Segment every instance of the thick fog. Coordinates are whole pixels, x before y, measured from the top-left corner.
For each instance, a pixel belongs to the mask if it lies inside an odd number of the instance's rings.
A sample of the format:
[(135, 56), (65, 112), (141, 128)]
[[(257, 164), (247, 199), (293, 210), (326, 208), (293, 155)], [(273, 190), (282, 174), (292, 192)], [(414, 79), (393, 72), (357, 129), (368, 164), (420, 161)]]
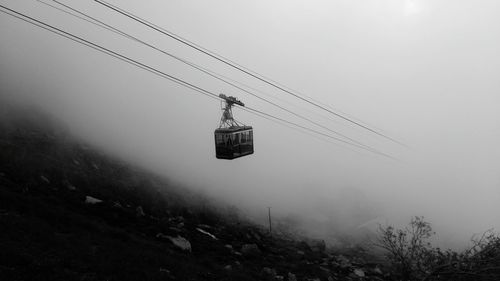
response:
[[(235, 119), (254, 127), (255, 154), (231, 161), (215, 159), (213, 130), (218, 127), (221, 114), (220, 102), (109, 56), (2, 13), (0, 17), (0, 89), (3, 99), (22, 101), (42, 107), (62, 120), (72, 133), (114, 154), (165, 175), (174, 180), (241, 208), (263, 223), (269, 205), (275, 217), (297, 216), (310, 223), (307, 227), (315, 234), (356, 230), (373, 222), (400, 224), (408, 222), (412, 215), (422, 215), (432, 223), (442, 243), (464, 243), (472, 234), (500, 227), (500, 54), (500, 3), (496, 1), (419, 0), (341, 1), (139, 1), (110, 1), (114, 4), (278, 82), (407, 145), (402, 146), (292, 97), (94, 2), (63, 0), (62, 2), (183, 58), (253, 87), (258, 94), (397, 159), (391, 159), (300, 130), (294, 129), (239, 109), (234, 109)], [(38, 2), (0, 1), (4, 5), (159, 69), (215, 93), (237, 96), (248, 106), (318, 130), (324, 130), (195, 70), (163, 54)]]

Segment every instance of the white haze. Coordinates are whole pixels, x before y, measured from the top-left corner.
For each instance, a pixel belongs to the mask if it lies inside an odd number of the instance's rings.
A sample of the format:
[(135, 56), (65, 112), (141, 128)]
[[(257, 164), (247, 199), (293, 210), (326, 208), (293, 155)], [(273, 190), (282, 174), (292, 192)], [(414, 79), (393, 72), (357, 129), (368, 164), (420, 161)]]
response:
[[(412, 215), (423, 215), (433, 224), (443, 241), (464, 243), (472, 234), (500, 226), (500, 53), (500, 1), (417, 0), (341, 1), (156, 1), (112, 1), (117, 5), (304, 94), (329, 105), (407, 144), (408, 149), (311, 107), (115, 13), (92, 1), (62, 1), (175, 54), (255, 87), (269, 95), (265, 96), (340, 132), (401, 159), (394, 161), (303, 133), (240, 110), (235, 110), (236, 118), (255, 128), (255, 155), (231, 161), (216, 160), (212, 134), (220, 119), (220, 103), (184, 87), (4, 14), (0, 14), (0, 90), (2, 95), (40, 105), (62, 119), (76, 135), (110, 151), (237, 206), (258, 216), (265, 214), (269, 205), (276, 216), (298, 214), (307, 219), (322, 222), (341, 221), (340, 227), (350, 228), (372, 218), (396, 224), (407, 223)], [(5, 5), (144, 62), (214, 92), (237, 96), (248, 106), (309, 126), (300, 120), (141, 45), (52, 9), (36, 1), (0, 1)], [(355, 217), (358, 210), (365, 210), (370, 214)]]

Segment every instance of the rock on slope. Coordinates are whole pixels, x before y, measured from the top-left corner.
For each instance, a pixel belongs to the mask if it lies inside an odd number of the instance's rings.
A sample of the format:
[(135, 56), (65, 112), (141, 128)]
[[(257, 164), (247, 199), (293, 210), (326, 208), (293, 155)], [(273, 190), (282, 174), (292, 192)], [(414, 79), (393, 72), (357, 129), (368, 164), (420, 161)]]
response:
[[(78, 142), (53, 126), (41, 126), (39, 120), (44, 117), (29, 118), (17, 113), (17, 118), (1, 122), (0, 145), (0, 280), (291, 280), (381, 280), (386, 278), (377, 264), (368, 264), (359, 258), (339, 255), (319, 246), (268, 235), (258, 227), (235, 217), (222, 214), (213, 206), (189, 202), (184, 194), (188, 191), (169, 185), (164, 179), (105, 156)], [(189, 194), (190, 199), (197, 195)]]

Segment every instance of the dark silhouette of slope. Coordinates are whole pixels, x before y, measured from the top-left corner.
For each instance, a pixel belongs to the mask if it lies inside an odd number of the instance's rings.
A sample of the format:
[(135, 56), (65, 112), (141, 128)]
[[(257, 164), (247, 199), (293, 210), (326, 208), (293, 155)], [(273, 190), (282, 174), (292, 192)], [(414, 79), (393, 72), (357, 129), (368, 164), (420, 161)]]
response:
[(166, 179), (107, 156), (73, 138), (55, 121), (34, 109), (26, 110), (8, 109), (2, 113), (0, 138), (0, 280), (362, 280), (384, 280), (380, 265), (368, 263), (360, 257), (352, 257), (329, 252), (321, 241), (296, 241), (282, 237), (271, 237), (263, 230), (232, 213), (220, 211), (232, 208), (215, 207), (201, 196), (168, 183)]

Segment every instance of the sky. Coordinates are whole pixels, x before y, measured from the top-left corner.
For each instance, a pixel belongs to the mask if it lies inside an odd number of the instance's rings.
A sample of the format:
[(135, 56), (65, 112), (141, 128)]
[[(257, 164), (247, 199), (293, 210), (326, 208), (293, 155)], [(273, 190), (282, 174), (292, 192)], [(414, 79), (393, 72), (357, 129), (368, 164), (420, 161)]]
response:
[[(277, 82), (307, 98), (329, 106), (339, 113), (405, 144), (400, 145), (301, 101), (125, 17), (93, 1), (60, 1), (171, 53), (251, 87), (253, 92), (366, 145), (395, 157), (396, 161), (298, 129), (294, 129), (236, 108), (234, 114), (237, 120), (254, 127), (255, 154), (232, 161), (217, 160), (212, 136), (220, 121), (221, 102), (116, 59), (4, 14), (0, 14), (0, 92), (3, 98), (37, 105), (57, 116), (79, 137), (118, 156), (149, 168), (178, 182), (262, 217), (270, 206), (276, 216), (296, 215), (324, 224), (342, 221), (334, 231), (355, 226), (373, 219), (394, 224), (407, 223), (413, 215), (422, 215), (433, 224), (443, 240), (464, 242), (473, 234), (492, 228), (500, 229), (500, 109), (500, 5), (499, 1), (422, 0), (204, 1), (108, 1), (118, 6)], [(99, 44), (213, 92), (236, 96), (248, 106), (319, 131), (324, 130), (187, 66), (163, 54), (34, 0), (12, 1), (0, 0), (1, 4)], [(59, 5), (51, 0), (43, 0), (54, 6)]]

